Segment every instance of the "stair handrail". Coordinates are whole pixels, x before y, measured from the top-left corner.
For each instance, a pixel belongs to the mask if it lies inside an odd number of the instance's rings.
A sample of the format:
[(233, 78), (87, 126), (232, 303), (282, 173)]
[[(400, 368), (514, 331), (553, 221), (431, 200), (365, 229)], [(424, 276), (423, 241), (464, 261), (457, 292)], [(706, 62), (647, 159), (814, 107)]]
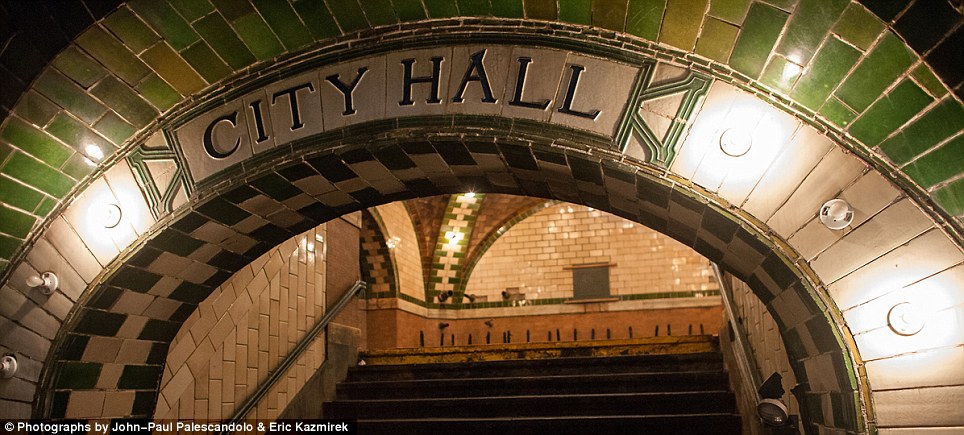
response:
[[(238, 423), (266, 396), (268, 392), (282, 377), (314, 340), (327, 326), (330, 321), (341, 312), (356, 295), (367, 288), (367, 283), (359, 279), (335, 304), (328, 309), (322, 317), (298, 342), (264, 381), (260, 383), (254, 393), (249, 396), (229, 421), (229, 423)], [(231, 431), (221, 431), (221, 435), (228, 435)]]
[(742, 323), (737, 315), (733, 300), (732, 290), (728, 283), (723, 279), (721, 270), (715, 262), (711, 262), (712, 267), (718, 283), (720, 287), (720, 292), (724, 307), (734, 332), (733, 340), (735, 341), (737, 349), (735, 353), (737, 366), (744, 380), (744, 384), (750, 383), (752, 392), (757, 404), (762, 400), (758, 389), (762, 382), (759, 369), (753, 356), (752, 351), (749, 346), (747, 336)]

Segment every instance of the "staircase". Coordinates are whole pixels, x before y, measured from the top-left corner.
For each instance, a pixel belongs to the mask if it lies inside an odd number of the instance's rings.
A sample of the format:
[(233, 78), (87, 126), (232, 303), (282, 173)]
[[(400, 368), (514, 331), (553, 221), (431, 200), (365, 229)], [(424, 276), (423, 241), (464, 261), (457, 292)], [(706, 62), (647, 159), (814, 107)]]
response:
[(325, 418), (358, 420), (358, 434), (542, 434), (607, 434), (740, 434), (740, 420), (715, 337), (689, 336), (594, 342), (523, 344), (514, 345), (392, 350), (363, 355), (366, 365), (350, 368), (347, 380), (337, 386), (337, 399), (324, 405)]

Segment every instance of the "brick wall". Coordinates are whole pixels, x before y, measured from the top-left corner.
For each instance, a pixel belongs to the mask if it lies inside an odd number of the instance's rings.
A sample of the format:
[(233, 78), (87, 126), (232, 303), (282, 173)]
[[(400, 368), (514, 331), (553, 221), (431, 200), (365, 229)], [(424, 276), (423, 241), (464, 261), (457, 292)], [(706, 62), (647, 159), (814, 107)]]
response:
[[(488, 344), (501, 344), (508, 338), (512, 343), (614, 339), (634, 338), (671, 335), (718, 334), (722, 317), (718, 298), (714, 297), (695, 303), (691, 297), (689, 306), (640, 309), (640, 305), (651, 301), (630, 301), (617, 303), (627, 309), (616, 311), (605, 311), (617, 304), (582, 304), (564, 307), (568, 312), (554, 314), (544, 308), (561, 311), (551, 307), (528, 307), (512, 310), (516, 315), (499, 316), (510, 309), (459, 310), (459, 314), (472, 313), (474, 318), (453, 318), (440, 310), (421, 312), (410, 307), (378, 309), (370, 309), (368, 313), (368, 349), (384, 349), (400, 347), (421, 347), (423, 339), (425, 347)], [(440, 324), (447, 324), (446, 328), (440, 328)], [(533, 312), (542, 308), (541, 314)]]
[[(174, 341), (168, 354), (155, 416), (160, 419), (231, 419), (235, 410), (258, 386), (324, 313), (327, 295), (335, 297), (327, 288), (357, 279), (357, 256), (358, 220), (354, 214), (302, 234), (281, 244), (239, 271), (210, 295), (184, 324)], [(288, 372), (287, 377), (278, 382), (247, 418), (276, 418), (325, 360), (325, 335), (321, 333)], [(329, 255), (347, 248), (344, 241), (349, 239), (355, 249), (345, 254), (351, 263), (330, 269), (328, 264), (333, 261), (344, 262), (344, 258)], [(347, 313), (346, 322), (357, 323), (358, 314)]]
[(611, 294), (615, 296), (637, 294), (711, 290), (718, 290), (708, 260), (679, 242), (646, 227), (607, 213), (571, 204), (559, 204), (533, 215), (512, 227), (492, 245), (472, 270), (465, 293), (486, 296), (489, 301), (501, 300), (501, 292), (507, 288), (517, 287), (526, 294), (526, 299), (569, 298), (573, 297), (572, 272), (564, 267), (588, 263), (615, 263), (610, 270)]

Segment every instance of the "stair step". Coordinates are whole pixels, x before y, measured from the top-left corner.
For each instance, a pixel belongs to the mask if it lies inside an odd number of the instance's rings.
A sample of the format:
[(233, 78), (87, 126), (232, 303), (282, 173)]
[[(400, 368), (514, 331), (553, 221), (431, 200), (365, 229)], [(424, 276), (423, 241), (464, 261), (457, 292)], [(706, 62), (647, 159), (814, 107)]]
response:
[(391, 419), (421, 419), (441, 417), (459, 418), (560, 417), (575, 415), (591, 416), (614, 415), (652, 415), (710, 413), (735, 413), (735, 399), (729, 391), (697, 391), (691, 392), (629, 393), (609, 394), (573, 394), (457, 398), (358, 400), (337, 400), (328, 404), (324, 412), (328, 418), (340, 418), (357, 419), (372, 416)]
[(533, 395), (548, 391), (558, 394), (573, 394), (580, 393), (593, 394), (668, 391), (723, 390), (728, 388), (727, 375), (719, 371), (690, 371), (684, 372), (620, 373), (543, 376), (463, 378), (343, 382), (337, 386), (337, 398), (357, 400), (368, 398), (429, 398)]
[(648, 337), (641, 338), (613, 340), (595, 340), (564, 342), (520, 343), (491, 345), (409, 348), (392, 349), (364, 352), (360, 356), (370, 365), (449, 363), (481, 361), (550, 359), (572, 357), (600, 357), (622, 355), (663, 355), (719, 352), (718, 337), (707, 335)]
[(380, 365), (369, 365), (349, 368), (347, 381), (403, 380), (422, 379), (452, 379), (482, 377), (509, 377), (551, 375), (584, 374), (588, 368), (598, 373), (629, 373), (683, 371), (723, 371), (722, 357), (718, 352), (674, 355), (643, 355), (600, 357), (579, 357), (527, 360), (512, 360), (452, 363)]
[(704, 434), (725, 435), (737, 435), (741, 433), (740, 420), (738, 415), (727, 413), (697, 413), (693, 414), (658, 415), (571, 416), (555, 417), (497, 418), (486, 419), (482, 418), (459, 419), (436, 418), (413, 420), (380, 419), (358, 421), (358, 433), (368, 435), (387, 434), (398, 435), (419, 434), (432, 434), (487, 435), (493, 434), (508, 435), (520, 434), (525, 435), (544, 434), (561, 435), (576, 434), (581, 435), (598, 433), (682, 435)]

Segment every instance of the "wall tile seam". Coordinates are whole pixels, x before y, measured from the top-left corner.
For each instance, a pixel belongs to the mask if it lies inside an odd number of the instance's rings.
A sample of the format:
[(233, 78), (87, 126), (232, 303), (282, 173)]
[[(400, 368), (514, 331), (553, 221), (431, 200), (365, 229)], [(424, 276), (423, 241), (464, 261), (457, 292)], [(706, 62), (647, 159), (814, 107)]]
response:
[[(949, 229), (952, 230), (951, 232), (955, 239), (956, 240), (960, 243), (961, 243), (962, 237), (961, 232), (962, 234), (962, 230), (960, 223), (953, 219), (949, 221)], [(943, 217), (943, 213), (941, 213), (941, 209), (936, 203), (930, 202), (926, 202), (928, 205), (929, 212), (931, 211), (935, 211), (937, 215), (940, 215), (937, 217)], [(14, 256), (13, 261), (9, 262), (12, 264), (16, 264), (19, 263), (21, 254), (23, 254), (23, 252), (19, 252), (24, 250), (24, 246), (26, 246), (27, 245), (22, 245), (18, 250), (18, 254)], [(900, 175), (903, 175), (905, 179), (906, 178), (907, 178), (905, 174), (904, 174), (898, 170), (896, 171), (898, 172), (892, 172), (894, 173), (882, 171), (886, 174), (884, 175), (891, 174), (887, 176), (894, 176), (901, 179)], [(41, 221), (45, 224), (40, 226), (42, 227), (46, 227), (46, 222), (50, 216), (56, 215), (59, 214), (55, 209), (49, 216), (48, 214), (48, 218), (41, 219)], [(4, 276), (0, 277), (2, 280), (0, 282), (5, 281), (7, 277), (5, 276), (9, 274), (9, 273), (12, 268), (8, 267), (6, 273), (5, 271)], [(911, 181), (911, 186), (917, 186), (917, 191), (916, 193), (920, 194), (921, 188)], [(947, 220), (947, 219), (938, 219), (946, 224)], [(68, 194), (68, 197), (72, 197), (74, 195), (72, 194)], [(80, 191), (78, 190), (76, 185), (74, 191)], [(610, 41), (596, 41), (599, 42), (612, 42)], [(931, 207), (937, 207), (933, 210), (930, 210)], [(38, 234), (43, 231), (38, 231), (37, 235)], [(926, 195), (926, 190), (924, 193), (925, 197)], [(61, 207), (64, 204), (64, 203), (61, 203)], [(59, 209), (60, 205), (56, 208)], [(853, 148), (849, 146), (848, 146), (848, 148)], [(120, 155), (120, 152), (116, 153)], [(134, 142), (130, 142), (128, 143), (132, 143)], [(111, 156), (112, 158), (115, 156)], [(181, 102), (184, 103), (184, 101)], [(860, 155), (859, 152), (858, 155)], [(862, 158), (864, 158), (863, 155)], [(173, 110), (175, 109), (170, 109)], [(79, 189), (82, 190), (84, 189)], [(67, 201), (64, 202), (66, 203)], [(933, 213), (928, 213), (931, 214)]]

